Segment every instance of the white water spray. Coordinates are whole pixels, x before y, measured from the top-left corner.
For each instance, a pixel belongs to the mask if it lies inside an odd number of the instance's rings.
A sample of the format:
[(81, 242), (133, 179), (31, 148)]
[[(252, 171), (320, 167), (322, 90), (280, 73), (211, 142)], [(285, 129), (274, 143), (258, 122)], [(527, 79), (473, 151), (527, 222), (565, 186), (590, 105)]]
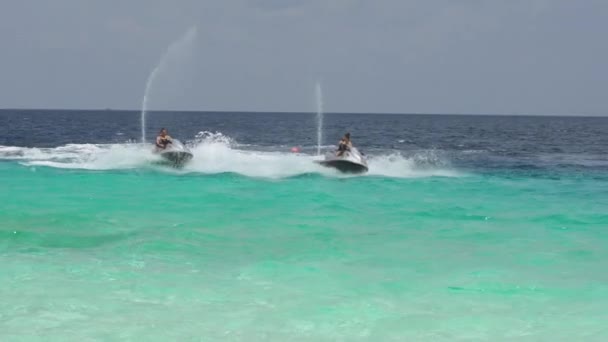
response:
[[(201, 132), (194, 140), (187, 143), (195, 157), (180, 170), (154, 165), (161, 157), (154, 154), (148, 146), (129, 143), (119, 144), (70, 144), (53, 148), (35, 148), (11, 146), (0, 146), (0, 161), (14, 161), (26, 166), (33, 167), (40, 166), (67, 169), (109, 170), (146, 169), (152, 168), (169, 172), (193, 174), (215, 174), (234, 173), (250, 177), (258, 177), (275, 179), (313, 173), (340, 177), (345, 176), (332, 168), (327, 168), (313, 162), (317, 157), (304, 154), (296, 154), (284, 151), (279, 147), (274, 151), (261, 151), (253, 148), (241, 149), (236, 141), (220, 133)], [(429, 177), (433, 176), (454, 177), (461, 177), (466, 175), (451, 169), (448, 161), (434, 151), (421, 151), (413, 155), (405, 156), (399, 153), (383, 152), (369, 156), (369, 175), (396, 178)]]
[(180, 39), (171, 44), (161, 58), (160, 61), (150, 74), (147, 80), (142, 106), (141, 119), (141, 139), (142, 143), (146, 143), (146, 115), (148, 104), (148, 100), (149, 92), (160, 70), (164, 68), (171, 56), (183, 51), (187, 47), (191, 46), (195, 39), (197, 32), (196, 27), (191, 27)]
[(316, 92), (317, 114), (317, 155), (321, 154), (322, 139), (323, 125), (323, 100), (321, 83), (317, 81), (316, 88)]

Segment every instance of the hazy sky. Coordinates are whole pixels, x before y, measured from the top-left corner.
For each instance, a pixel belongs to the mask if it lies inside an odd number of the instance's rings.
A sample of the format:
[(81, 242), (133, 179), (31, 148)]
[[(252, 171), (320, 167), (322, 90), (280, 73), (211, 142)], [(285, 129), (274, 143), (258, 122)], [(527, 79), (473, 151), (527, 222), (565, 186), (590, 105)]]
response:
[(148, 76), (169, 46), (194, 26), (198, 32), (192, 39), (178, 44), (157, 76), (148, 98), (151, 109), (289, 111), (315, 111), (315, 81), (322, 82), (326, 110), (334, 112), (563, 114), (608, 115), (608, 0), (185, 0), (1, 0), (0, 5), (0, 108), (103, 108), (140, 109)]

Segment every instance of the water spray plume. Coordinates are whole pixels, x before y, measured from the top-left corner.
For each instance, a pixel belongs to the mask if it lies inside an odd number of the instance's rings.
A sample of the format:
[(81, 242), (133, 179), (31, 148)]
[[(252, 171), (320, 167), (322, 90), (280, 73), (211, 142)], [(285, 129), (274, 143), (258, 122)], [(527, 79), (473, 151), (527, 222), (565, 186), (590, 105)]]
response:
[(316, 88), (316, 94), (317, 114), (316, 119), (317, 117), (317, 155), (320, 155), (321, 153), (323, 126), (323, 97), (321, 83), (317, 81)]
[(158, 74), (166, 65), (171, 56), (183, 52), (188, 47), (192, 46), (197, 34), (197, 28), (194, 26), (189, 29), (180, 39), (171, 44), (161, 58), (159, 62), (150, 74), (147, 80), (142, 104), (141, 121), (141, 142), (146, 143), (146, 115), (148, 108), (148, 103), (149, 93), (156, 79)]

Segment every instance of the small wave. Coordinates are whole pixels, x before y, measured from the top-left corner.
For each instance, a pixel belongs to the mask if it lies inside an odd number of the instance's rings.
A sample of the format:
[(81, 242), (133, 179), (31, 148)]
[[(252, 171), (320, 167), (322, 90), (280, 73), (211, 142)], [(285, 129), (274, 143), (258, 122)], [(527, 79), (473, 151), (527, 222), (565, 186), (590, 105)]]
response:
[[(324, 167), (316, 163), (321, 157), (306, 153), (296, 153), (280, 151), (260, 151), (249, 146), (243, 148), (233, 139), (219, 132), (200, 132), (191, 140), (186, 142), (195, 157), (180, 170), (167, 170), (168, 172), (213, 174), (226, 173), (235, 173), (250, 177), (271, 178), (282, 178), (308, 174), (319, 174), (339, 177), (344, 176), (333, 169)], [(134, 143), (124, 144), (71, 144), (54, 148), (32, 148), (0, 146), (0, 159), (18, 160), (25, 165), (72, 169), (105, 170), (114, 170), (144, 168), (152, 166), (161, 159), (152, 152), (150, 145)], [(396, 153), (369, 155), (369, 175), (397, 178), (440, 176), (458, 176), (456, 172), (450, 170), (449, 165), (438, 153), (421, 151), (410, 156), (406, 156)]]

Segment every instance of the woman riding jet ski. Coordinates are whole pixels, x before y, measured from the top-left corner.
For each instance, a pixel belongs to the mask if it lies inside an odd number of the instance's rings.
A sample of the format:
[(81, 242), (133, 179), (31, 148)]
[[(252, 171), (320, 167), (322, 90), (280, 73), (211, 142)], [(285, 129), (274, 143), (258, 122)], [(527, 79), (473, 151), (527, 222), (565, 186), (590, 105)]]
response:
[(357, 149), (353, 147), (350, 137), (350, 133), (346, 133), (339, 143), (338, 150), (335, 154), (331, 153), (326, 155), (324, 160), (319, 162), (321, 165), (334, 168), (345, 173), (363, 173), (368, 171), (367, 161), (361, 153)]
[(177, 167), (183, 166), (187, 162), (193, 157), (192, 153), (180, 142), (176, 139), (172, 139), (168, 134), (166, 129), (162, 128), (156, 140), (155, 153), (157, 153), (171, 164)]
[(159, 133), (159, 134), (156, 139), (156, 151), (159, 152), (166, 149), (169, 144), (172, 144), (172, 138), (169, 136), (166, 128), (162, 128)]
[(353, 148), (352, 143), (350, 139), (350, 133), (346, 133), (342, 139), (340, 141), (338, 145), (338, 151), (336, 154), (337, 157), (343, 156), (344, 152), (350, 151)]

